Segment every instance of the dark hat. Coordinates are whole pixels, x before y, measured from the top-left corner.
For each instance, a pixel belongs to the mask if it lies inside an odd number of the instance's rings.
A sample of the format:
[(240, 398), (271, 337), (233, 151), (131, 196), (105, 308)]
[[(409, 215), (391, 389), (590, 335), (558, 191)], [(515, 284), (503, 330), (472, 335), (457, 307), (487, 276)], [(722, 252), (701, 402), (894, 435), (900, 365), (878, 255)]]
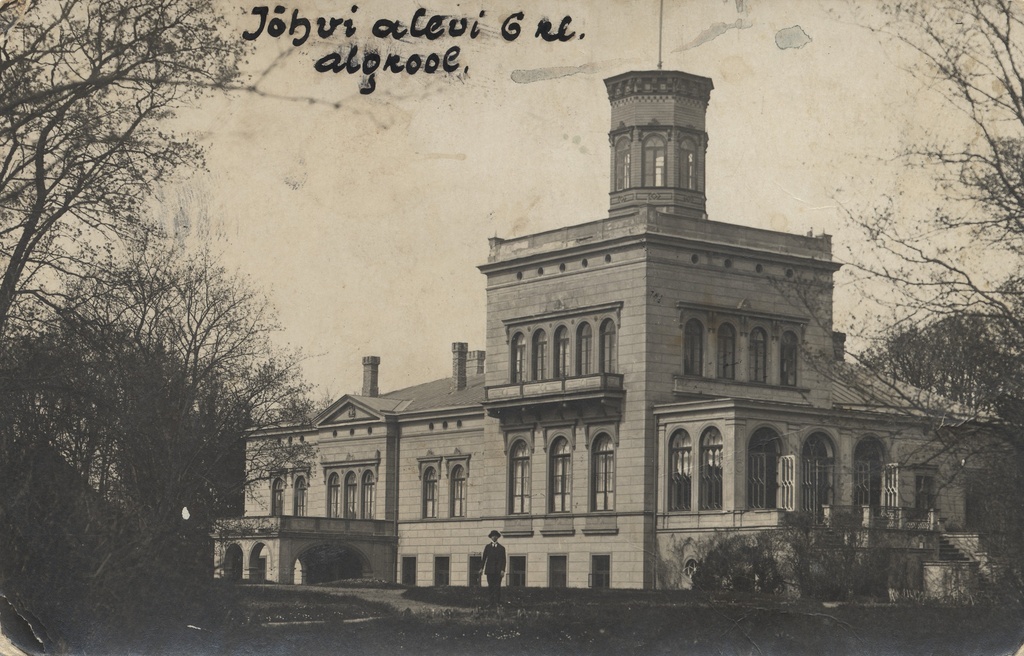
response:
[(492, 530), (488, 535), (489, 538), (495, 538), (495, 537), (499, 538), (501, 537), (501, 533), (500, 532), (496, 530)]

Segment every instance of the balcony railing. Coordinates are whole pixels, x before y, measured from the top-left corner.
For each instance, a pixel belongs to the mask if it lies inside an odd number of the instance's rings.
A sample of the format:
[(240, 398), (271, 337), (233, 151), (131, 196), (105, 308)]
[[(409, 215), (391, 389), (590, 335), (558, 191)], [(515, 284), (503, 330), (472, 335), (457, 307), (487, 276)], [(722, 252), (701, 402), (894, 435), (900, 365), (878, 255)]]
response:
[(936, 531), (941, 529), (940, 511), (936, 509), (922, 509), (907, 507), (849, 506), (827, 506), (823, 507), (823, 523), (830, 525), (842, 523), (865, 528), (877, 528)]
[(601, 373), (591, 375), (539, 381), (534, 381), (486, 387), (486, 400), (490, 402), (513, 401), (554, 396), (590, 396), (607, 392), (621, 392), (623, 388), (623, 374)]
[(375, 537), (395, 537), (394, 522), (383, 520), (349, 519), (339, 518), (281, 516), (264, 516), (222, 519), (216, 523), (214, 534), (219, 537), (271, 536), (290, 533), (305, 533), (339, 537), (344, 536)]

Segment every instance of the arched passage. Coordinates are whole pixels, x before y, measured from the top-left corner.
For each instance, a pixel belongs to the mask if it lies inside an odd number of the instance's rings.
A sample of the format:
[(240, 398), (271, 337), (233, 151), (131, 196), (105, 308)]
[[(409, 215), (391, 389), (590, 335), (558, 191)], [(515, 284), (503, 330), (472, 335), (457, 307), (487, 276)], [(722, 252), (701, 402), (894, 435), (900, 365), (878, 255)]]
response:
[(232, 544), (226, 547), (223, 564), (223, 578), (233, 581), (238, 581), (242, 580), (243, 566), (243, 554), (241, 546), (237, 544)]
[(296, 559), (294, 572), (296, 584), (314, 584), (345, 579), (360, 578), (373, 574), (365, 557), (358, 551), (345, 545), (332, 543), (314, 546), (301, 553)]
[(261, 583), (266, 581), (267, 569), (267, 555), (264, 543), (256, 543), (253, 547), (250, 553), (249, 566), (249, 580), (253, 582), (257, 582)]

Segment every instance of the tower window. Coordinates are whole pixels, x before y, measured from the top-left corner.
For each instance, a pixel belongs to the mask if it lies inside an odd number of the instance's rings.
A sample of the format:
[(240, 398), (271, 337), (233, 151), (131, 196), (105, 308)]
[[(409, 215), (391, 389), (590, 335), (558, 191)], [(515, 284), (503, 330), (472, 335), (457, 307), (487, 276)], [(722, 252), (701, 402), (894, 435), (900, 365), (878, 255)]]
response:
[(793, 387), (797, 386), (797, 349), (798, 341), (796, 335), (792, 332), (787, 331), (782, 336), (780, 352), (780, 380), (782, 385)]
[(512, 340), (510, 351), (510, 370), (510, 382), (515, 383), (521, 383), (524, 381), (525, 359), (525, 339), (523, 333), (517, 333)]
[(665, 176), (665, 141), (660, 137), (650, 137), (643, 143), (643, 187), (656, 187), (665, 186), (666, 181)]
[(616, 143), (615, 150), (615, 171), (614, 182), (616, 192), (630, 187), (630, 145), (628, 139), (621, 139)]
[(767, 382), (767, 334), (762, 328), (756, 328), (751, 331), (749, 339), (749, 347), (750, 381), (762, 383)]
[(703, 376), (704, 340), (704, 327), (698, 319), (691, 319), (685, 324), (684, 333), (684, 344), (683, 371), (684, 375)]
[(543, 380), (547, 378), (547, 352), (548, 342), (545, 330), (537, 330), (533, 336), (533, 355), (532, 380)]
[(726, 323), (721, 325), (718, 330), (717, 340), (718, 350), (717, 377), (725, 379), (735, 379), (736, 345), (736, 332), (732, 325)]
[(576, 354), (576, 375), (582, 376), (591, 374), (592, 350), (592, 329), (589, 323), (584, 322), (579, 325), (577, 331)]
[(680, 181), (680, 187), (690, 190), (697, 190), (696, 160), (697, 156), (696, 149), (696, 145), (690, 140), (683, 140), (680, 150), (680, 165), (679, 169)]
[(555, 353), (553, 363), (553, 376), (556, 378), (562, 378), (569, 375), (569, 363), (570, 343), (568, 330), (564, 325), (555, 330), (554, 343)]

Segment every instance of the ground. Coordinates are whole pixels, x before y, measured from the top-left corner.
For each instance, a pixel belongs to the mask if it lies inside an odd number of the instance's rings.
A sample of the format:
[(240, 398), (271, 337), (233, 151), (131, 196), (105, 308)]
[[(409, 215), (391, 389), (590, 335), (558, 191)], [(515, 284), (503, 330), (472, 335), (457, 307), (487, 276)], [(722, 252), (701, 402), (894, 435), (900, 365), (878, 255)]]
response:
[(911, 604), (853, 603), (838, 605), (768, 596), (670, 592), (523, 589), (506, 591), (504, 605), (496, 611), (484, 608), (486, 590), (461, 588), (413, 588), (369, 582), (358, 587), (246, 585), (208, 587), (205, 611), (176, 619), (166, 626), (122, 633), (116, 638), (94, 638), (86, 653), (205, 654), (284, 654), (288, 653), (437, 654), (709, 654), (1012, 654), (1024, 640), (1024, 622), (1019, 609), (1001, 605), (948, 606)]

